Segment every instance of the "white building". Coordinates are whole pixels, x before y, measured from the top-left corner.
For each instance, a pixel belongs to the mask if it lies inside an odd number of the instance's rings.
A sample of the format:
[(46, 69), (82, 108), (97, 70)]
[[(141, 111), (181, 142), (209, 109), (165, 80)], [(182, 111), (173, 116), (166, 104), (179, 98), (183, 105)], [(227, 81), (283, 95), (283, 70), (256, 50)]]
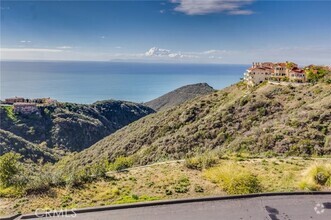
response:
[(252, 67), (248, 69), (247, 70), (244, 75), (244, 79), (247, 83), (248, 85), (253, 86), (263, 82), (263, 81), (268, 80), (271, 75), (273, 72), (272, 63), (268, 62), (266, 63), (253, 63)]
[(290, 81), (293, 82), (303, 83), (306, 82), (306, 75), (304, 70), (296, 67), (289, 71), (289, 72), (288, 76)]
[(244, 74), (244, 79), (248, 85), (253, 86), (261, 83), (266, 80), (273, 81), (286, 81), (302, 83), (306, 82), (306, 75), (304, 70), (299, 68), (297, 64), (291, 62), (285, 61), (287, 62), (279, 63), (266, 62), (260, 63), (253, 63), (252, 67), (248, 69)]

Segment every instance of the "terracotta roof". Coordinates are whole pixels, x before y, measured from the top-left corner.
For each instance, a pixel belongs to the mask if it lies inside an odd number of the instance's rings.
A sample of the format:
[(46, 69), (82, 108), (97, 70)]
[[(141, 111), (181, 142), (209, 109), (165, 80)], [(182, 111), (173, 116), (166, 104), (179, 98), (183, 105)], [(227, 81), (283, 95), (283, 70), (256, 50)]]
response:
[(265, 70), (267, 68), (263, 67), (255, 67), (253, 68), (252, 69), (252, 70), (257, 69)]
[(304, 73), (304, 70), (297, 68), (293, 68), (291, 71), (291, 73)]
[(275, 63), (276, 66), (279, 66), (286, 67), (286, 63)]

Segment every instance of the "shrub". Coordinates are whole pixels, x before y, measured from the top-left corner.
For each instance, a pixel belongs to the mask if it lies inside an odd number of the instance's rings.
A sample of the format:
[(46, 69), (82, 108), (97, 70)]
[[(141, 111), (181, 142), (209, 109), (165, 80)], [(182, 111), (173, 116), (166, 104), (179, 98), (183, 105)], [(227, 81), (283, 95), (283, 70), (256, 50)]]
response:
[(195, 189), (194, 187), (195, 192), (201, 193), (205, 191), (204, 190), (203, 187), (199, 185), (195, 185)]
[(223, 166), (212, 168), (204, 172), (204, 176), (220, 186), (223, 190), (229, 194), (241, 194), (256, 193), (261, 191), (261, 186), (260, 182), (257, 177), (253, 173), (246, 169), (235, 163), (230, 163)]
[(135, 200), (138, 200), (139, 198), (139, 196), (135, 194), (132, 194), (132, 198)]
[(211, 153), (204, 153), (204, 154), (190, 158), (185, 159), (185, 166), (190, 169), (193, 169), (200, 170), (209, 168), (216, 164), (218, 162), (218, 158), (215, 154)]
[(299, 188), (303, 190), (316, 191), (318, 191), (320, 188), (320, 186), (313, 182), (308, 181), (304, 180), (305, 181), (301, 181), (299, 184)]
[(318, 164), (314, 164), (309, 167), (303, 174), (303, 178), (301, 182), (299, 184), (299, 188), (303, 189), (304, 190), (311, 190), (313, 191), (318, 190), (322, 187), (331, 187), (331, 165), (330, 163), (326, 163), (322, 164), (320, 163)]
[(175, 192), (178, 193), (185, 193), (189, 191), (190, 182), (188, 178), (186, 177), (181, 177), (177, 182), (175, 186)]
[(16, 153), (9, 152), (1, 156), (0, 157), (0, 185), (7, 187), (12, 186), (16, 184), (15, 181), (16, 175), (19, 175), (20, 171), (22, 170), (20, 166), (19, 160), (21, 157), (22, 156)]
[(246, 105), (250, 100), (247, 96), (242, 97), (239, 101), (239, 105), (242, 106)]
[(173, 192), (171, 191), (173, 190), (167, 189), (165, 191), (166, 196), (167, 195), (172, 195)]
[(50, 182), (49, 180), (44, 178), (44, 176), (35, 176), (31, 178), (30, 176), (29, 181), (26, 187), (25, 186), (25, 191), (29, 194), (35, 194), (47, 192), (49, 189), (50, 191)]
[(0, 186), (0, 198), (4, 198), (17, 197), (24, 195), (24, 192), (22, 190), (18, 190), (17, 188), (12, 186), (12, 187), (1, 188)]
[(61, 202), (61, 206), (64, 207), (70, 206), (69, 205), (73, 200), (71, 196), (69, 195), (64, 195), (62, 198)]
[(121, 156), (115, 159), (114, 163), (110, 164), (109, 167), (110, 170), (114, 170), (118, 171), (132, 167), (133, 163), (133, 161), (132, 157), (127, 157)]
[(2, 106), (2, 108), (4, 108), (7, 114), (8, 118), (9, 118), (13, 121), (17, 121), (17, 118), (14, 112), (13, 106)]
[(25, 191), (29, 194), (33, 193), (34, 194), (43, 193), (51, 189), (51, 187), (56, 186), (65, 186), (64, 171), (59, 169), (55, 169), (52, 164), (47, 163), (47, 164), (42, 165), (28, 169), (24, 175), (28, 178), (27, 183), (25, 187)]

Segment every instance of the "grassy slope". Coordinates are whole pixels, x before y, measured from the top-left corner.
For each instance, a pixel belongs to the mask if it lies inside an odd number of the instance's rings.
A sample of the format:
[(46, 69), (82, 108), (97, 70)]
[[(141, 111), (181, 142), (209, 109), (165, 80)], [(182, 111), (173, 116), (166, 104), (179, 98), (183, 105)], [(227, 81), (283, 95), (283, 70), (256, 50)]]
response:
[[(4, 208), (1, 214), (5, 214), (14, 213), (18, 211), (25, 213), (32, 212), (37, 208), (52, 209), (98, 206), (114, 204), (156, 200), (207, 196), (212, 195), (225, 195), (221, 188), (205, 175), (207, 171), (192, 170), (185, 167), (183, 162), (166, 163), (156, 164), (150, 167), (146, 167), (134, 168), (127, 172), (113, 173), (109, 173), (109, 178), (95, 182), (86, 184), (82, 187), (70, 189), (62, 188), (54, 188), (45, 195), (31, 195), (26, 197), (2, 199), (0, 203)], [(307, 167), (318, 162), (327, 163), (331, 163), (331, 159), (311, 159), (307, 160), (300, 158), (272, 158), (268, 159), (235, 157), (231, 157), (227, 159), (220, 160), (218, 164), (212, 169), (226, 165), (233, 162), (252, 171), (257, 176), (261, 183), (264, 192), (285, 191), (299, 191), (300, 182)], [(176, 189), (184, 179), (187, 184), (178, 188), (188, 192), (176, 192)]]
[(271, 151), (293, 155), (329, 154), (331, 150), (331, 143), (330, 139), (331, 131), (331, 84), (320, 84), (295, 88), (287, 86), (267, 85), (262, 85), (249, 91), (244, 85), (238, 84), (216, 92), (193, 100), (171, 109), (147, 116), (131, 124), (98, 142), (94, 145), (75, 156), (74, 161), (83, 164), (92, 163), (106, 157), (111, 160), (121, 155), (134, 156), (136, 164), (145, 164), (172, 159), (181, 159), (207, 150), (216, 149), (236, 151), (245, 151), (257, 153)]

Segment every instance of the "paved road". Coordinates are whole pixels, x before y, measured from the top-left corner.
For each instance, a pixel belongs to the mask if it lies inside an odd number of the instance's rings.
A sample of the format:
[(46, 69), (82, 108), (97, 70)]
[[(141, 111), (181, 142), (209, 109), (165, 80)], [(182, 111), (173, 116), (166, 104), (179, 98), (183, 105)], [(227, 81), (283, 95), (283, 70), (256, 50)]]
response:
[[(139, 220), (212, 220), (243, 220), (247, 219), (258, 220), (308, 220), (312, 219), (321, 220), (331, 220), (331, 195), (294, 195), (290, 196), (282, 196), (262, 197), (241, 199), (191, 203), (168, 205), (154, 206), (139, 208), (135, 208), (79, 214), (73, 219), (86, 220), (126, 220), (130, 219)], [(65, 218), (54, 217), (44, 219), (72, 219), (67, 217)]]

